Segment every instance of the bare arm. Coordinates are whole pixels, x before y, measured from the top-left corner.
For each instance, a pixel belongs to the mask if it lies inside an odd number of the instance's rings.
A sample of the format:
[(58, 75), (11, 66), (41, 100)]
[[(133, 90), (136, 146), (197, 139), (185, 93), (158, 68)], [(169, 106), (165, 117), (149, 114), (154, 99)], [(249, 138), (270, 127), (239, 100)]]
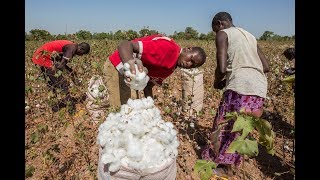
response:
[[(139, 53), (139, 46), (138, 42), (134, 42), (125, 40), (126, 41), (122, 41), (118, 46), (118, 49), (121, 60), (124, 63), (128, 62), (130, 65), (130, 69), (131, 73), (135, 74), (135, 69), (133, 65), (130, 60), (134, 59), (133, 58), (133, 53)], [(143, 68), (142, 63), (138, 63), (140, 64), (137, 64), (139, 71), (142, 72), (143, 70)]]
[(70, 59), (74, 56), (75, 53), (77, 48), (75, 44), (67, 44), (69, 45), (65, 45), (62, 49), (63, 53), (62, 55), (62, 59), (61, 62), (55, 67), (61, 70), (66, 69), (70, 72), (71, 74), (70, 69), (72, 69), (67, 66), (66, 65)]
[(218, 31), (216, 35), (216, 47), (217, 51), (216, 56), (217, 62), (217, 66), (215, 70), (215, 77), (214, 84), (214, 88), (218, 89), (222, 89), (225, 85), (225, 81), (223, 80), (225, 76), (226, 72), (227, 60), (228, 56), (227, 54), (228, 42), (227, 35), (226, 33), (222, 31)]
[(258, 44), (257, 46), (257, 50), (258, 54), (263, 66), (263, 70), (265, 74), (266, 73), (270, 71), (268, 62), (264, 54), (261, 50)]
[(63, 52), (62, 59), (60, 63), (57, 67), (57, 68), (61, 70), (66, 69), (69, 73), (71, 76), (72, 81), (77, 85), (80, 85), (80, 81), (79, 83), (76, 77), (76, 72), (71, 68), (67, 65), (68, 61), (73, 57), (75, 53), (77, 48), (75, 44), (69, 44), (67, 45), (66, 45), (62, 48)]

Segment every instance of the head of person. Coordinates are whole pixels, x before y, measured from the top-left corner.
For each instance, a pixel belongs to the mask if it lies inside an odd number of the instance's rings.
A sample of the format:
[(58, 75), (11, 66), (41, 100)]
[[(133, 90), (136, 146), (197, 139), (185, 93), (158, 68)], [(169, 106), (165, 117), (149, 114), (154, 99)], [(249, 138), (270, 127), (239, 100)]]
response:
[(207, 56), (204, 50), (200, 47), (184, 47), (186, 48), (182, 48), (180, 55), (177, 62), (177, 66), (183, 68), (187, 69), (199, 67), (204, 64), (205, 61)]
[(283, 53), (283, 54), (289, 61), (293, 61), (291, 60), (295, 59), (295, 48), (291, 47), (292, 48), (287, 48)]
[(216, 33), (221, 30), (224, 29), (228, 28), (235, 25), (233, 25), (233, 24), (231, 15), (227, 12), (220, 12), (216, 14), (215, 15), (212, 20), (212, 30)]
[(88, 54), (90, 51), (90, 45), (88, 43), (82, 42), (78, 44), (76, 54), (80, 56), (85, 55), (83, 54)]

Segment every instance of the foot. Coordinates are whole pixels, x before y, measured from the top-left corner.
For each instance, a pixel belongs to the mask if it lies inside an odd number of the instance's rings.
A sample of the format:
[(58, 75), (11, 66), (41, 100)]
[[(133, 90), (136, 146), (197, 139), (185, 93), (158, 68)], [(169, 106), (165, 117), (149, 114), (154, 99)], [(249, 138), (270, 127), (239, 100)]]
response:
[(226, 177), (230, 177), (234, 176), (234, 173), (231, 167), (231, 165), (219, 165), (215, 170), (214, 168), (214, 173), (219, 176)]

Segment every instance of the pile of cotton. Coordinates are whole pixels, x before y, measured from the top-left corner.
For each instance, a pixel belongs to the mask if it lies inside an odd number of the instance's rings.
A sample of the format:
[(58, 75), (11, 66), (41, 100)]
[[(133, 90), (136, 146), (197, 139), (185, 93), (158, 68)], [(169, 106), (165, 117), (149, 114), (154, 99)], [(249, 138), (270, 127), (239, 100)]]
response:
[(168, 162), (171, 161), (177, 157), (179, 142), (177, 138), (177, 132), (174, 128), (174, 125), (170, 122), (166, 122), (161, 118), (160, 111), (154, 104), (154, 100), (150, 97), (132, 100), (133, 99), (129, 99), (126, 104), (122, 105), (119, 113), (110, 113), (106, 119), (99, 127), (97, 141), (102, 150), (100, 161), (104, 164), (109, 164), (109, 172), (114, 172), (119, 170), (121, 166), (128, 167), (133, 169), (140, 170), (159, 167)]
[(141, 72), (138, 69), (138, 67), (135, 63), (134, 65), (136, 70), (136, 74), (132, 74), (130, 70), (130, 65), (128, 63), (124, 63), (124, 68), (123, 66), (124, 74), (124, 75), (131, 78), (131, 80), (129, 83), (125, 78), (125, 82), (128, 84), (130, 84), (130, 88), (136, 90), (142, 90), (146, 87), (148, 82), (150, 78), (149, 77), (145, 71)]

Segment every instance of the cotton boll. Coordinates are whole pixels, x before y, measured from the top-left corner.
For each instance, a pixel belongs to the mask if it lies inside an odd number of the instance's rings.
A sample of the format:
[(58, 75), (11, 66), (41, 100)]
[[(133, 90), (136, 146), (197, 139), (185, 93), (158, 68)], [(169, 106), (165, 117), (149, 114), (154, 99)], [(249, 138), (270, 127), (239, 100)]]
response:
[(130, 78), (134, 76), (131, 72), (130, 70), (126, 70), (125, 69), (124, 74), (126, 77), (130, 77)]
[(170, 132), (169, 132), (172, 136), (176, 136), (177, 135), (177, 131), (174, 129), (170, 129)]
[(154, 139), (147, 139), (145, 143), (145, 145), (143, 149), (143, 151), (147, 152), (149, 157), (153, 158), (151, 159), (155, 159), (159, 158), (160, 153), (158, 152), (162, 152), (164, 148), (163, 145)]
[(126, 125), (121, 123), (121, 124), (118, 125), (118, 129), (121, 131), (123, 131), (127, 128)]
[(138, 162), (133, 161), (129, 161), (128, 164), (128, 166), (134, 169), (135, 169), (139, 170), (141, 166)]
[(170, 153), (170, 157), (173, 159), (177, 157), (178, 153), (178, 150), (177, 149), (173, 149), (172, 153)]
[(130, 159), (126, 156), (122, 158), (120, 162), (121, 162), (121, 166), (123, 166), (127, 167), (130, 160), (128, 160)]
[(110, 172), (115, 172), (119, 170), (121, 165), (120, 161), (118, 161), (120, 160), (116, 161), (110, 164), (109, 169)]
[(98, 136), (97, 139), (98, 143), (101, 147), (105, 147), (106, 143), (107, 145), (108, 138), (105, 138), (110, 136), (110, 133), (106, 131), (100, 131)]
[(115, 158), (112, 154), (102, 154), (101, 159), (101, 161), (103, 164), (107, 164), (112, 162), (116, 159)]
[(143, 80), (146, 76), (146, 72), (145, 71), (141, 72), (138, 70), (136, 74), (135, 80), (139, 81)]
[(122, 159), (125, 155), (126, 157), (126, 150), (122, 148), (118, 149), (114, 149), (113, 151), (113, 155), (116, 157), (118, 158), (116, 159)]
[(170, 148), (166, 148), (164, 152), (166, 158), (170, 157), (171, 152), (172, 154), (172, 149)]
[(107, 138), (107, 140), (105, 146), (110, 147), (114, 147), (114, 143), (115, 139), (112, 137), (111, 137)]
[(127, 101), (127, 105), (131, 107), (133, 110), (135, 108), (133, 102), (134, 104), (134, 99), (133, 101), (130, 97)]
[(128, 63), (124, 63), (124, 68), (123, 66), (124, 70), (128, 71), (126, 70), (130, 70), (130, 65)]
[(173, 148), (177, 148), (180, 144), (176, 137), (175, 137), (171, 144)]
[[(150, 78), (147, 75), (145, 71), (141, 72), (138, 70), (138, 66), (136, 64), (134, 65), (136, 70), (136, 74), (132, 74), (130, 70), (130, 65), (127, 63), (125, 63), (124, 73), (125, 75), (126, 76), (131, 78), (131, 81), (128, 82), (125, 78), (124, 81), (129, 84), (131, 89), (138, 90), (143, 90), (146, 86)], [(128, 67), (129, 65), (129, 69)]]
[(135, 138), (130, 138), (127, 147), (127, 156), (130, 158), (135, 161), (140, 161), (142, 158), (143, 154), (141, 150), (141, 146), (142, 146), (140, 142), (140, 141)]
[(121, 108), (120, 112), (124, 112), (124, 114), (129, 114), (132, 110), (134, 108), (131, 107), (126, 104), (125, 104), (121, 106)]
[(167, 124), (165, 125), (172, 129), (173, 127), (174, 129), (174, 125), (170, 122), (166, 122), (165, 124)]

